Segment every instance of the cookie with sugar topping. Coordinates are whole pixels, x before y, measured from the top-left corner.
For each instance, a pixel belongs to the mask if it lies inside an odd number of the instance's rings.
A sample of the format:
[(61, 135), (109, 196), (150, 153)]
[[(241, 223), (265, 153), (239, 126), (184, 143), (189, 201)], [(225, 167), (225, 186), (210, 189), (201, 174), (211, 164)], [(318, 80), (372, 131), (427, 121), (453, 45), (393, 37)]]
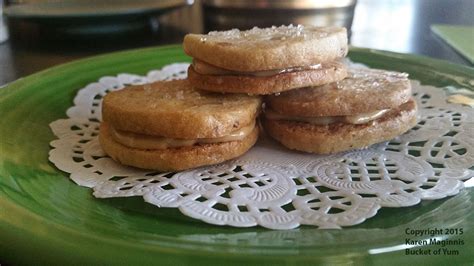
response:
[(189, 80), (198, 88), (212, 91), (257, 94), (264, 95), (309, 86), (315, 86), (337, 81), (343, 79), (347, 74), (345, 65), (339, 61), (346, 55), (348, 50), (346, 29), (339, 27), (319, 27), (296, 25), (260, 29), (256, 27), (246, 31), (233, 30), (217, 32), (211, 32), (205, 35), (201, 34), (189, 34), (185, 36), (183, 44), (185, 53), (193, 57), (193, 63), (188, 70)]
[(256, 121), (261, 105), (261, 98), (246, 95), (234, 94), (225, 95), (202, 91), (196, 89), (190, 85), (188, 80), (176, 80), (174, 81), (162, 81), (149, 84), (128, 87), (122, 90), (111, 92), (105, 96), (102, 105), (103, 120), (100, 129), (99, 140), (105, 152), (116, 161), (131, 166), (162, 171), (177, 171), (222, 162), (239, 156), (251, 148), (258, 138), (258, 129)]
[(241, 31), (234, 29), (227, 31), (214, 31), (207, 34), (189, 34), (185, 36), (183, 46), (185, 53), (194, 58), (220, 68), (233, 71), (250, 72), (294, 67), (315, 65), (331, 61), (345, 56), (348, 50), (346, 29), (342, 27), (321, 27), (297, 25), (297, 26), (290, 25), (263, 29), (255, 27), (251, 30)]
[(417, 109), (416, 102), (412, 99), (410, 83), (406, 74), (381, 70), (365, 69), (352, 69), (348, 78), (338, 82), (317, 87), (305, 88), (265, 97), (265, 114), (263, 120), (264, 128), (268, 134), (288, 148), (313, 153), (326, 154), (366, 147), (379, 142), (389, 140), (405, 132), (417, 124)]

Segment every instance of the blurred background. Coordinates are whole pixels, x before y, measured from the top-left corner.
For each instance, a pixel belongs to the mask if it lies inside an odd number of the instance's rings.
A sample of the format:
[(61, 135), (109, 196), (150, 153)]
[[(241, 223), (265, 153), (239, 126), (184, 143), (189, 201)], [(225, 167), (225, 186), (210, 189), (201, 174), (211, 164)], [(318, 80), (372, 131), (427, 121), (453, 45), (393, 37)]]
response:
[(340, 25), (348, 28), (350, 36), (350, 44), (354, 46), (417, 54), (447, 60), (454, 63), (472, 66), (471, 60), (454, 49), (451, 41), (444, 36), (434, 33), (433, 24), (443, 24), (461, 26), (467, 29), (461, 39), (467, 41), (472, 40), (474, 34), (471, 28), (474, 24), (474, 0), (232, 0), (61, 0), (1, 0), (0, 35), (0, 86), (19, 78), (55, 65), (85, 57), (114, 51), (159, 45), (180, 43), (186, 33), (205, 33), (212, 30), (222, 30), (234, 28), (247, 29), (257, 25), (261, 27), (286, 24)]

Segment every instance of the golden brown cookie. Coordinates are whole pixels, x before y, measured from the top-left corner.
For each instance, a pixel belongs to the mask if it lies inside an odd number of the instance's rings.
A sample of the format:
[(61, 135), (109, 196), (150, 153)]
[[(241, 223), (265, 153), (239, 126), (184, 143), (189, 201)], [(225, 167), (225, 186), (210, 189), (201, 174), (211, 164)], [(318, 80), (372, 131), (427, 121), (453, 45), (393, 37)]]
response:
[(102, 112), (103, 120), (111, 124), (118, 129), (142, 134), (187, 139), (220, 137), (253, 123), (260, 109), (261, 103), (261, 98), (240, 94), (227, 94), (211, 93), (195, 89), (187, 80), (175, 80), (134, 86), (107, 94), (104, 98), (102, 106)]
[(308, 116), (340, 116), (371, 112), (377, 110), (394, 108), (408, 101), (411, 97), (411, 86), (407, 74), (373, 69), (350, 69), (348, 77), (341, 81), (321, 86), (304, 88), (281, 93), (278, 95), (270, 95), (265, 98), (266, 105), (276, 111), (287, 115)]
[(411, 97), (411, 86), (406, 74), (381, 70), (365, 69), (351, 69), (348, 78), (338, 82), (317, 87), (303, 88), (265, 97), (265, 116), (263, 123), (265, 129), (268, 134), (288, 148), (309, 152), (324, 154), (365, 147), (375, 143), (391, 139), (407, 131), (416, 124), (416, 116), (417, 110), (415, 101)]
[(209, 75), (200, 74), (195, 71), (192, 64), (188, 70), (188, 78), (193, 85), (203, 90), (218, 92), (243, 93), (259, 95), (265, 95), (310, 86), (317, 86), (341, 80), (347, 76), (346, 66), (339, 62), (335, 61), (329, 63), (321, 64), (321, 67), (312, 69), (279, 73), (272, 75), (262, 75), (258, 76), (241, 74)]
[(201, 144), (189, 146), (163, 149), (139, 149), (126, 146), (114, 140), (110, 131), (110, 127), (105, 123), (101, 123), (99, 138), (102, 147), (105, 152), (116, 161), (122, 164), (147, 169), (152, 169), (160, 171), (178, 171), (197, 167), (201, 166), (214, 164), (238, 157), (251, 148), (255, 143), (258, 137), (258, 129), (256, 126), (249, 135), (239, 141), (232, 141), (209, 144)]
[(162, 171), (177, 171), (222, 162), (239, 156), (252, 147), (258, 138), (258, 128), (255, 121), (261, 107), (261, 98), (235, 94), (228, 95), (201, 91), (192, 87), (187, 80), (177, 80), (175, 81), (163, 81), (145, 85), (133, 86), (107, 94), (104, 98), (102, 106), (103, 119), (100, 129), (99, 141), (104, 151), (113, 159), (126, 165)]
[(228, 31), (212, 32), (205, 34), (189, 34), (185, 36), (183, 46), (185, 53), (194, 58), (224, 69), (245, 72), (287, 68), (292, 67), (313, 65), (333, 61), (346, 55), (348, 50), (346, 29), (339, 27), (322, 27), (295, 25), (283, 26), (260, 29), (256, 27), (245, 32), (234, 29)]
[(318, 125), (302, 122), (298, 122), (283, 120), (263, 119), (263, 126), (268, 134), (285, 146), (291, 149), (308, 152), (322, 154), (327, 154), (354, 149), (363, 148), (376, 143), (389, 140), (407, 131), (417, 124), (416, 107), (416, 103), (412, 100), (397, 108), (393, 109), (380, 118), (364, 124), (335, 123), (326, 125)]
[(255, 95), (266, 95), (308, 86), (317, 86), (341, 80), (347, 76), (346, 67), (339, 62), (348, 52), (346, 28), (336, 27), (321, 27), (297, 25), (284, 26), (267, 28), (255, 28), (245, 31), (240, 31), (236, 29), (205, 34), (189, 34), (185, 36), (183, 45), (185, 53), (193, 57), (193, 63), (188, 70), (188, 76), (191, 83), (199, 89), (217, 92), (244, 93)]

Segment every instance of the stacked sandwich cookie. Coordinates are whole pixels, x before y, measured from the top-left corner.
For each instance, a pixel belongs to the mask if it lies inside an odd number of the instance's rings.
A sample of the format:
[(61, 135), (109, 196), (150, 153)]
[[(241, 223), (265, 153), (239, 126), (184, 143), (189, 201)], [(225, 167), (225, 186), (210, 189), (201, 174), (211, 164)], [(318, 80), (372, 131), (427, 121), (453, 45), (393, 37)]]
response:
[(358, 148), (363, 148), (373, 144), (391, 139), (405, 132), (417, 124), (417, 106), (411, 95), (411, 86), (406, 74), (381, 70), (351, 69), (348, 78), (341, 81), (317, 87), (311, 87), (285, 92), (278, 96), (274, 95), (266, 97), (266, 108), (263, 124), (268, 134), (288, 148), (308, 152), (327, 154)]
[(203, 90), (233, 93), (244, 93), (256, 95), (266, 95), (304, 87), (321, 85), (340, 80), (347, 76), (346, 66), (340, 61), (348, 52), (346, 28), (334, 27), (295, 26), (291, 25), (261, 29), (255, 28), (245, 31), (240, 31), (236, 29), (220, 32), (211, 32), (206, 35), (194, 34), (189, 34), (185, 36), (183, 45), (185, 53), (193, 57), (193, 62), (188, 70), (188, 78), (195, 87)]
[(261, 105), (261, 98), (240, 94), (231, 94), (225, 95), (197, 90), (186, 80), (160, 82), (130, 87), (107, 94), (104, 99), (102, 107), (103, 119), (100, 128), (99, 140), (104, 151), (115, 160), (126, 165), (162, 171), (177, 171), (205, 165), (216, 164), (240, 156), (253, 146), (258, 136), (258, 128), (255, 124)]

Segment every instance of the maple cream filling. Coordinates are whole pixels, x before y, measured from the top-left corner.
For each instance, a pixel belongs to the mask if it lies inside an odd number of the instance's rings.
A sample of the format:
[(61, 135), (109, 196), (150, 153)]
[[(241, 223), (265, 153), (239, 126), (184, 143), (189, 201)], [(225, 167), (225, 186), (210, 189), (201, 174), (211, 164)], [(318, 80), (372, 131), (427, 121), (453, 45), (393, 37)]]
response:
[(310, 70), (321, 69), (324, 67), (320, 64), (307, 66), (293, 67), (289, 68), (268, 70), (251, 72), (246, 72), (234, 71), (221, 68), (211, 65), (199, 60), (194, 59), (192, 64), (194, 71), (200, 74), (205, 75), (247, 75), (261, 77), (271, 76), (279, 74), (299, 71)]
[(363, 124), (375, 120), (379, 118), (389, 111), (389, 109), (377, 110), (377, 111), (347, 116), (331, 116), (309, 117), (293, 116), (281, 114), (269, 109), (264, 111), (266, 118), (274, 120), (285, 120), (310, 123), (317, 125), (326, 125), (336, 123), (359, 124)]
[(220, 137), (212, 138), (184, 139), (179, 139), (155, 136), (140, 134), (118, 130), (111, 127), (111, 133), (114, 140), (124, 145), (132, 148), (152, 150), (157, 149), (163, 149), (181, 147), (192, 146), (196, 144), (209, 144), (243, 140), (247, 136), (252, 132), (255, 127), (255, 123), (232, 132), (228, 135)]

